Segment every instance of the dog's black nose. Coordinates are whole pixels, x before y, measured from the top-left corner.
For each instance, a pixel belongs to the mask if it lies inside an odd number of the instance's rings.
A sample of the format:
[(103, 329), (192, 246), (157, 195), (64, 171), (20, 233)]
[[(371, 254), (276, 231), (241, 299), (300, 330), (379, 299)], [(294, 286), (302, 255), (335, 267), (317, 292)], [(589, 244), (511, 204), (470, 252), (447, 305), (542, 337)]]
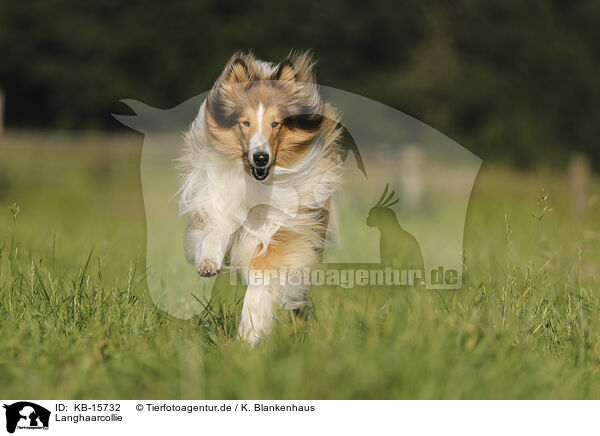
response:
[(255, 165), (259, 167), (263, 167), (266, 166), (269, 160), (269, 154), (264, 152), (259, 152), (255, 154), (254, 154), (253, 158)]

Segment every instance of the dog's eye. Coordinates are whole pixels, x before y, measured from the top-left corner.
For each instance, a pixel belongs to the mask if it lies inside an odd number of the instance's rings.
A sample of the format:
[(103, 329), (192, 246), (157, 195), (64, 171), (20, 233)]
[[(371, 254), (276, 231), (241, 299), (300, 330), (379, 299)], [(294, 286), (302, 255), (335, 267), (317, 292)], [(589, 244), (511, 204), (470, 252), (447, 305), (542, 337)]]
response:
[(277, 127), (279, 124), (279, 122), (275, 121), (271, 123), (272, 128), (273, 128)]
[(242, 124), (246, 127), (250, 127), (250, 122), (248, 121), (243, 121)]

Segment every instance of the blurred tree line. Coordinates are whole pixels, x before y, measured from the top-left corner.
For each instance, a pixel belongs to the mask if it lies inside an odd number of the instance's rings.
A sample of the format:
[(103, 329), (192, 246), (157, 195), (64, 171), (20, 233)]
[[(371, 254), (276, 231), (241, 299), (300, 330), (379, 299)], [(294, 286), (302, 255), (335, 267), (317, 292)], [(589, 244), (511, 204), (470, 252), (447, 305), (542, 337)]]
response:
[(331, 0), (318, 2), (261, 0), (256, 2), (233, 0), (147, 2), (135, 0), (125, 2), (49, 0), (0, 0), (0, 86), (6, 95), (6, 120), (8, 127), (82, 129), (95, 128), (122, 129), (109, 114), (127, 112), (117, 100), (129, 97), (167, 109), (209, 88), (234, 50), (251, 49), (262, 59), (277, 61), (293, 49), (312, 49), (320, 62), (317, 70), (320, 83), (373, 98), (420, 119), (486, 159), (503, 158), (524, 166), (541, 161), (559, 162), (573, 150), (583, 151), (600, 167), (600, 147), (596, 146), (600, 131), (600, 87), (597, 83), (600, 59), (600, 2), (592, 0), (572, 2), (537, 0), (522, 2), (515, 0), (464, 0), (440, 4), (427, 0), (379, 1), (374, 2)]

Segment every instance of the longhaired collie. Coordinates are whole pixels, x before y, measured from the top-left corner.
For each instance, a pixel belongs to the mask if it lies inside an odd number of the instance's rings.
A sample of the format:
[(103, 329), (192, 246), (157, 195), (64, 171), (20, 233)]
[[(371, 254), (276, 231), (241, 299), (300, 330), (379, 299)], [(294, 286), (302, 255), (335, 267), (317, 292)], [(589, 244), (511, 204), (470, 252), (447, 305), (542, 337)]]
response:
[[(307, 304), (308, 285), (302, 280), (284, 280), (284, 275), (273, 279), (273, 272), (306, 270), (320, 261), (333, 212), (332, 195), (340, 185), (343, 153), (339, 141), (341, 133), (339, 112), (321, 97), (313, 75), (313, 60), (305, 53), (288, 56), (278, 64), (259, 61), (251, 54), (234, 54), (200, 108), (199, 113), (185, 136), (186, 146), (181, 159), (184, 175), (179, 197), (181, 212), (189, 216), (189, 224), (185, 239), (185, 255), (201, 277), (211, 277), (218, 273), (226, 263), (242, 274), (247, 285), (239, 327), (239, 337), (253, 344), (265, 338), (273, 322), (277, 309), (302, 310)], [(251, 274), (263, 280), (248, 280)], [(285, 206), (293, 203), (295, 207), (285, 210)]]

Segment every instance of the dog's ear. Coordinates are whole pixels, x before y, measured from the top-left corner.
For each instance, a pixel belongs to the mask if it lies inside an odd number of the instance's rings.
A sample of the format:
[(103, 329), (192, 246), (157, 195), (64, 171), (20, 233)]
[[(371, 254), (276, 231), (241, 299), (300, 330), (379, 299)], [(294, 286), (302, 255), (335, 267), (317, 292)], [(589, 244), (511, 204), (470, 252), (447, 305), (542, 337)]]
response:
[(275, 71), (272, 75), (271, 80), (282, 81), (303, 82), (314, 83), (313, 69), (315, 64), (309, 52), (298, 54), (290, 53), (277, 67)]
[(221, 83), (231, 85), (255, 80), (254, 75), (250, 68), (251, 62), (250, 55), (245, 55), (238, 53), (233, 56), (225, 70), (221, 79)]
[(296, 72), (292, 58), (288, 56), (278, 65), (276, 70), (272, 75), (271, 80), (278, 81), (297, 81), (297, 77)]
[(236, 91), (237, 85), (251, 82), (255, 76), (252, 72), (253, 56), (249, 54), (236, 53), (230, 60), (208, 96), (206, 103), (206, 111), (207, 119), (211, 118), (218, 125), (224, 128), (229, 128), (235, 125), (239, 116), (239, 112), (237, 106), (238, 101)]

